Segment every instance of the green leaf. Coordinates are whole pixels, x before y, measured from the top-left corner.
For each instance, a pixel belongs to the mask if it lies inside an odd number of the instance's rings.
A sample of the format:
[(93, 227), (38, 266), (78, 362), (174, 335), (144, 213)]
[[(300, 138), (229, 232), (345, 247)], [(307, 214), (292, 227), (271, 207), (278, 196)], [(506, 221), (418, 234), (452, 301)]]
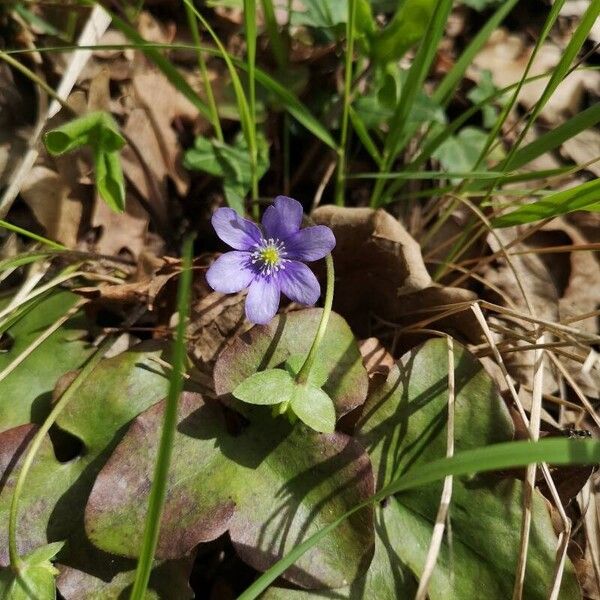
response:
[(545, 462), (555, 465), (593, 465), (600, 462), (600, 443), (596, 441), (559, 438), (545, 439), (538, 442), (522, 441), (501, 443), (462, 452), (450, 457), (436, 460), (397, 478), (366, 501), (351, 508), (340, 518), (323, 527), (308, 539), (297, 546), (255, 580), (237, 600), (253, 600), (266, 589), (284, 570), (288, 568), (316, 544), (327, 536), (349, 517), (366, 506), (379, 502), (385, 502), (391, 495), (439, 481), (448, 475), (463, 476), (471, 476), (476, 472), (482, 473), (517, 468), (540, 462)]
[[(367, 448), (377, 475), (377, 488), (382, 489), (393, 481), (402, 481), (446, 455), (448, 352), (446, 340), (431, 340), (404, 356), (385, 381), (370, 397), (358, 426), (358, 440)], [(454, 480), (449, 516), (452, 530), (452, 545), (444, 541), (429, 587), (430, 599), (477, 597), (481, 589), (486, 589), (486, 598), (502, 600), (511, 594), (519, 551), (523, 485), (519, 480), (493, 478), (481, 476)], [(454, 434), (457, 454), (513, 438), (513, 425), (503, 401), (483, 368), (468, 352), (455, 343), (454, 356), (456, 388)], [(395, 495), (384, 509), (398, 524), (399, 537), (388, 541), (418, 578), (423, 568), (440, 500), (441, 481)], [(553, 575), (554, 554), (557, 541), (544, 499), (536, 491), (533, 502), (533, 519), (524, 594), (527, 599), (546, 598)], [(563, 581), (564, 598), (579, 598), (580, 594), (572, 566), (568, 563)]]
[[(68, 540), (59, 557), (59, 563), (76, 571), (80, 577), (95, 575), (98, 561), (106, 561), (107, 557), (96, 550), (84, 552), (83, 511), (96, 474), (110, 454), (111, 450), (124, 432), (124, 427), (139, 413), (166, 396), (168, 383), (154, 359), (162, 356), (163, 347), (154, 342), (146, 342), (119, 355), (102, 360), (80, 387), (78, 393), (57, 419), (57, 427), (81, 441), (83, 449), (79, 456), (67, 462), (58, 462), (50, 437), (45, 439), (34, 461), (29, 476), (30, 485), (25, 486), (20, 501), (17, 535), (18, 552), (21, 556), (50, 541)], [(0, 477), (7, 482), (0, 492), (0, 514), (7, 514), (23, 452), (36, 429), (34, 425), (23, 425), (0, 433)], [(103, 571), (104, 580), (109, 581), (136, 567), (131, 561), (124, 564), (110, 556)], [(0, 528), (0, 565), (7, 565), (7, 528)], [(77, 598), (77, 595), (64, 593), (67, 598)]]
[(124, 146), (126, 142), (119, 132), (118, 127), (113, 118), (107, 112), (93, 112), (68, 122), (62, 126), (45, 134), (44, 141), (49, 154), (60, 155), (87, 145), (91, 148), (94, 156), (96, 181), (96, 188), (100, 196), (114, 212), (123, 212), (125, 208), (125, 184), (120, 162), (119, 150)]
[(498, 90), (493, 82), (491, 73), (488, 69), (481, 72), (480, 79), (476, 87), (472, 88), (467, 95), (467, 98), (476, 104), (481, 102), (483, 104), (481, 108), (483, 119), (483, 125), (486, 129), (490, 129), (494, 124), (497, 117), (497, 109), (493, 104), (488, 102), (484, 103), (482, 102), (494, 94)]
[[(6, 376), (0, 382), (0, 431), (32, 422), (41, 423), (49, 412), (52, 391), (60, 376), (67, 372), (80, 367), (90, 355), (94, 348), (85, 339), (87, 335), (87, 325), (82, 313), (77, 313), (44, 341)], [(50, 295), (36, 304), (4, 333), (9, 343), (8, 351), (0, 352), (0, 374), (8, 367), (49, 327), (75, 305), (77, 296), (69, 292), (62, 291)]]
[[(359, 96), (353, 103), (353, 108), (366, 126), (371, 129), (386, 123), (392, 118), (400, 101), (403, 88), (406, 84), (407, 72), (401, 69), (398, 64), (388, 64), (382, 67), (377, 68), (370, 92)], [(424, 92), (419, 89), (406, 121), (410, 124), (415, 125), (424, 123), (435, 122), (444, 124), (446, 120), (445, 114), (440, 105)]]
[(405, 0), (400, 6), (390, 23), (382, 30), (374, 34), (371, 43), (371, 54), (375, 60), (383, 62), (395, 62), (402, 58), (409, 49), (422, 39), (430, 22), (437, 0)]
[(313, 599), (352, 600), (396, 600), (400, 598), (414, 598), (417, 590), (417, 584), (413, 574), (399, 558), (395, 547), (391, 545), (390, 540), (398, 540), (402, 538), (402, 525), (400, 520), (392, 518), (393, 513), (380, 505), (375, 508), (375, 550), (374, 555), (366, 575), (357, 579), (349, 585), (335, 589), (313, 590), (309, 591), (272, 586), (261, 596), (261, 600), (309, 600)]
[(550, 194), (544, 198), (533, 203), (524, 205), (513, 211), (492, 220), (492, 227), (501, 228), (534, 222), (580, 210), (586, 210), (596, 212), (600, 211), (600, 179), (596, 179), (566, 190)]
[(331, 433), (335, 430), (336, 416), (336, 412), (333, 400), (320, 388), (310, 384), (296, 384), (290, 404), (291, 409), (301, 421), (316, 431), (326, 433)]
[[(221, 396), (228, 396), (245, 380), (260, 371), (286, 365), (295, 375), (308, 354), (316, 333), (322, 313), (322, 309), (307, 309), (275, 317), (267, 326), (254, 326), (250, 331), (235, 339), (218, 357), (214, 370), (215, 392)], [(356, 341), (347, 323), (337, 313), (332, 313), (325, 334), (310, 375), (309, 384), (322, 388), (334, 402), (338, 418), (364, 402), (367, 394), (368, 379)], [(247, 415), (253, 408), (249, 405), (237, 403), (236, 408)]]
[(486, 143), (487, 139), (487, 135), (483, 130), (473, 127), (465, 127), (456, 136), (452, 136), (445, 140), (433, 153), (433, 157), (438, 159), (443, 167), (448, 171), (453, 172), (462, 172), (466, 173), (470, 171), (476, 163), (482, 150)]
[[(240, 214), (244, 214), (244, 200), (251, 187), (252, 177), (251, 163), (248, 149), (244, 136), (237, 135), (232, 146), (215, 140), (209, 140), (200, 137), (196, 139), (194, 147), (186, 152), (184, 158), (184, 167), (193, 170), (199, 170), (224, 179), (224, 189), (229, 206), (237, 210)], [(268, 143), (264, 135), (258, 131), (257, 135), (258, 153), (258, 175), (259, 179), (265, 174), (269, 166), (269, 158)]]
[(126, 143), (125, 139), (120, 135), (117, 125), (112, 117), (107, 113), (99, 111), (90, 113), (72, 120), (57, 128), (46, 133), (44, 137), (45, 146), (51, 155), (61, 155), (65, 153), (88, 145), (96, 149), (101, 149), (107, 152), (115, 152), (121, 149)]
[[(347, 507), (367, 497), (372, 489), (372, 475), (367, 457), (358, 444), (343, 434), (320, 435), (299, 424), (293, 427), (284, 418), (271, 418), (269, 409), (261, 408), (263, 418), (254, 420), (240, 435), (228, 434), (221, 409), (218, 405), (205, 403), (199, 395), (187, 393), (181, 397), (179, 423), (173, 446), (173, 457), (157, 555), (161, 559), (183, 556), (200, 542), (215, 539), (227, 531), (239, 556), (254, 568), (263, 570), (321, 526), (341, 515)], [(140, 527), (144, 519), (148, 480), (151, 476), (163, 411), (162, 402), (138, 417), (97, 477), (86, 507), (86, 529), (93, 543), (103, 550), (126, 556), (137, 556), (141, 539)], [(307, 587), (339, 587), (359, 576), (372, 557), (373, 547), (372, 510), (365, 510), (348, 521), (332, 536), (316, 547), (285, 574), (286, 578)]]
[(59, 571), (49, 562), (61, 549), (64, 543), (60, 542), (42, 546), (36, 549), (28, 555), (23, 557), (18, 574), (8, 568), (0, 569), (0, 597), (4, 600), (54, 600), (56, 596), (55, 578)]
[(292, 376), (287, 372), (282, 369), (269, 369), (254, 374), (246, 379), (233, 390), (233, 395), (238, 399), (251, 404), (260, 405), (274, 405), (289, 401), (292, 397), (295, 391), (296, 385)]
[(106, 152), (101, 150), (94, 153), (95, 163), (96, 187), (100, 196), (112, 210), (118, 213), (124, 212), (125, 208), (125, 183), (120, 161), (119, 153), (113, 152)]

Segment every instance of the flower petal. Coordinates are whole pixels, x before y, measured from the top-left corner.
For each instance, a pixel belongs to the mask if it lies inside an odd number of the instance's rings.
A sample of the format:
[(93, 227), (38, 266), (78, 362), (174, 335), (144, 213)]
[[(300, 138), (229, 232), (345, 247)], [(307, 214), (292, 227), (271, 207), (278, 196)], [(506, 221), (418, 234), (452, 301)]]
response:
[(317, 279), (309, 267), (300, 262), (295, 261), (285, 262), (285, 269), (279, 271), (278, 275), (281, 292), (291, 300), (306, 305), (314, 305), (317, 301), (320, 295), (320, 286)]
[(232, 251), (222, 255), (211, 265), (206, 274), (206, 278), (209, 285), (216, 291), (223, 293), (236, 293), (249, 286), (256, 275), (253, 270), (248, 266), (250, 263), (250, 256), (248, 252), (236, 251)]
[(285, 243), (285, 248), (287, 252), (286, 258), (294, 260), (309, 261), (314, 261), (322, 258), (329, 254), (334, 248), (336, 243), (334, 235), (330, 228), (323, 225), (308, 227), (297, 232), (287, 239)]
[(267, 235), (266, 237), (282, 240), (297, 232), (301, 226), (303, 214), (303, 207), (297, 200), (284, 196), (277, 196), (273, 204), (267, 208), (263, 216), (262, 223)]
[(242, 218), (234, 209), (222, 207), (216, 210), (212, 217), (212, 224), (219, 238), (232, 247), (237, 250), (248, 250), (261, 241), (262, 235), (258, 226), (250, 220)]
[(252, 283), (249, 288), (249, 292), (246, 300), (245, 309), (247, 319), (251, 322), (257, 324), (265, 324), (269, 323), (276, 313), (279, 305), (280, 297), (280, 291), (278, 281), (273, 277), (266, 277), (258, 276)]

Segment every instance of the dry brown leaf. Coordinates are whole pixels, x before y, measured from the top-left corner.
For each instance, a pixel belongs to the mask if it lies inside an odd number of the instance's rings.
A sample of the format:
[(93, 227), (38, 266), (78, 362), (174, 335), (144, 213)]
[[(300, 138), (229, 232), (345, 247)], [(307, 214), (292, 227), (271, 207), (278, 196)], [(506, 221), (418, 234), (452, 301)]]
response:
[(168, 205), (167, 182), (168, 170), (163, 157), (158, 139), (145, 110), (137, 108), (130, 111), (122, 131), (131, 143), (122, 150), (121, 156), (124, 173), (129, 181), (133, 184), (140, 196), (146, 200), (153, 209), (161, 223), (166, 223)]
[(150, 274), (144, 274), (136, 281), (121, 284), (100, 286), (84, 287), (73, 290), (78, 294), (99, 304), (113, 308), (134, 304), (143, 303), (148, 304), (148, 310), (152, 311), (157, 297), (167, 283), (181, 272), (181, 260), (165, 257), (159, 260), (161, 266)]
[[(399, 221), (382, 209), (376, 210), (365, 208), (342, 208), (334, 206), (324, 206), (314, 210), (311, 216), (315, 223), (329, 226), (335, 234), (336, 246), (333, 253), (336, 271), (336, 290), (334, 296), (334, 309), (349, 321), (354, 330), (360, 335), (368, 335), (372, 316), (406, 326), (433, 315), (435, 307), (475, 300), (475, 295), (467, 290), (456, 288), (444, 288), (434, 284), (425, 267), (419, 245), (408, 233)], [(468, 339), (478, 338), (479, 330), (468, 309), (449, 320), (435, 322), (435, 328), (449, 327)]]
[(130, 252), (133, 257), (137, 257), (145, 247), (148, 224), (148, 215), (133, 195), (128, 193), (126, 197), (126, 212), (118, 214), (112, 211), (101, 199), (97, 197), (95, 203), (91, 221), (92, 228), (99, 228), (99, 234), (95, 244), (96, 251), (102, 254), (111, 255), (118, 255), (125, 251)]
[(83, 205), (80, 197), (75, 197), (71, 188), (59, 174), (46, 167), (40, 165), (34, 166), (25, 180), (21, 189), (21, 197), (30, 208), (39, 224), (43, 226), (47, 237), (57, 241), (70, 248), (74, 248), (77, 244), (79, 228), (83, 212)]
[[(132, 90), (136, 97), (140, 107), (144, 110), (157, 140), (163, 164), (163, 171), (169, 174), (175, 185), (179, 194), (184, 195), (187, 191), (189, 183), (189, 177), (180, 164), (181, 147), (172, 124), (176, 118), (183, 118), (191, 121), (198, 117), (198, 112), (194, 105), (175, 89), (162, 74), (154, 71), (134, 74), (132, 82)], [(145, 137), (138, 137), (135, 131), (128, 131), (129, 136), (138, 147), (144, 149)]]
[(189, 335), (192, 340), (192, 353), (196, 360), (202, 363), (210, 365), (215, 361), (217, 356), (233, 337), (249, 329), (251, 325), (246, 321), (244, 309), (245, 293), (226, 295), (213, 291), (208, 285), (203, 274), (195, 279), (195, 298), (190, 317)]
[[(600, 158), (600, 132), (596, 129), (588, 129), (565, 141), (562, 146), (561, 151), (565, 156), (573, 160), (576, 164), (581, 165), (585, 164), (592, 160)], [(600, 178), (600, 160), (596, 161), (585, 168)]]
[[(493, 33), (485, 47), (475, 58), (473, 65), (467, 73), (477, 81), (480, 70), (489, 70), (497, 87), (502, 88), (515, 83), (521, 79), (533, 50), (533, 45), (526, 45), (521, 37), (509, 33), (506, 29), (500, 28)], [(565, 116), (575, 114), (580, 108), (584, 93), (587, 90), (597, 94), (600, 90), (600, 73), (576, 71), (563, 80), (542, 111), (541, 116), (552, 124), (562, 121)], [(551, 43), (545, 43), (539, 50), (533, 62), (529, 75), (530, 77), (542, 74), (556, 67), (562, 56), (563, 49)], [(540, 97), (548, 81), (543, 78), (524, 85), (519, 96), (519, 102), (527, 109), (531, 109)]]

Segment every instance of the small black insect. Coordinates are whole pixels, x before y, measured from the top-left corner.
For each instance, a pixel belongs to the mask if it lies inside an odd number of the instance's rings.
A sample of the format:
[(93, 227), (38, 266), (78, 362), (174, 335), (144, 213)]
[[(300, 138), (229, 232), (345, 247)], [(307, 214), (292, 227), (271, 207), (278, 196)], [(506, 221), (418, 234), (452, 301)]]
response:
[(591, 438), (592, 434), (589, 430), (576, 428), (572, 425), (569, 425), (563, 429), (562, 432), (563, 435), (571, 439), (584, 439)]

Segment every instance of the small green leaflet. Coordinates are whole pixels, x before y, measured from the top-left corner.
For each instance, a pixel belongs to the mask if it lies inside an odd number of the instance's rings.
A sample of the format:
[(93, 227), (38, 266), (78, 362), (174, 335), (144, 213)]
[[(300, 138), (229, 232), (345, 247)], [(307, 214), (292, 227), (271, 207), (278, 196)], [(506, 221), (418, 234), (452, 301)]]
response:
[(96, 188), (99, 195), (113, 211), (120, 213), (125, 210), (125, 187), (124, 178), (120, 162), (119, 152), (127, 142), (119, 132), (118, 126), (109, 113), (102, 111), (97, 111), (82, 116), (68, 122), (58, 128), (46, 133), (44, 140), (46, 148), (51, 155), (61, 155), (88, 145), (91, 149), (94, 157), (96, 181)]

